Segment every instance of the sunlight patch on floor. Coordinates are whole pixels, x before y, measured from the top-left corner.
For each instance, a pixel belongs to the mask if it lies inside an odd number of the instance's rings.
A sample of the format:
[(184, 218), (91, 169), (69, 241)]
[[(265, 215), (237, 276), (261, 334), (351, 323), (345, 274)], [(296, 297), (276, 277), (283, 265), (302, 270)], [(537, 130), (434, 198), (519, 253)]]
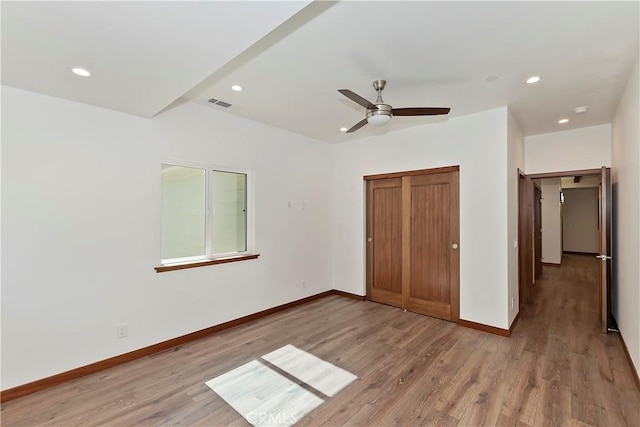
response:
[[(349, 372), (291, 345), (288, 345), (262, 356), (261, 360), (254, 360), (204, 383), (210, 388), (251, 424), (255, 426), (291, 426), (324, 402), (324, 396), (332, 397), (358, 377)], [(296, 383), (293, 379), (312, 389), (315, 393)], [(280, 369), (291, 377), (291, 379), (275, 370)], [(269, 367), (271, 363), (276, 369)]]
[(269, 362), (329, 397), (333, 396), (357, 378), (356, 376), (347, 371), (302, 350), (299, 349), (292, 345), (288, 345), (261, 357)]

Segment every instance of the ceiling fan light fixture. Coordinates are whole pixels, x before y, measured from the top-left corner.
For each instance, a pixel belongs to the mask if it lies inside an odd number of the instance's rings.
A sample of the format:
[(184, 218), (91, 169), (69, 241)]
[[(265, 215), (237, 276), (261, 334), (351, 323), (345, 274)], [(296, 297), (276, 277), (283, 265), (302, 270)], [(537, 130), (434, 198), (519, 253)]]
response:
[(450, 108), (421, 107), (403, 108), (394, 108), (390, 105), (384, 103), (381, 93), (386, 84), (386, 80), (377, 80), (373, 82), (373, 86), (377, 93), (377, 98), (375, 104), (348, 89), (339, 89), (338, 92), (366, 109), (366, 117), (346, 131), (346, 133), (353, 133), (367, 124), (371, 124), (375, 126), (381, 126), (387, 124), (394, 115), (401, 116), (423, 116), (444, 115), (449, 113)]
[[(390, 105), (382, 103), (378, 103), (374, 105), (377, 108), (367, 110), (366, 118), (368, 123), (375, 126), (382, 126), (387, 124), (391, 120), (392, 116), (392, 108)], [(381, 99), (380, 95), (378, 99)]]
[(381, 126), (385, 125), (390, 122), (391, 118), (391, 113), (384, 111), (375, 111), (367, 117), (367, 122), (372, 125), (377, 126)]

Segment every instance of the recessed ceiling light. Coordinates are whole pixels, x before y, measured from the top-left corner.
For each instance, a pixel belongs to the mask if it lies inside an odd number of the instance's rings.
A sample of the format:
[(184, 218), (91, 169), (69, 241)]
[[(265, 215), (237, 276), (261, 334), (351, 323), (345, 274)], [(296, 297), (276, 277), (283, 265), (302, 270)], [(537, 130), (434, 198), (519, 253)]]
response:
[(495, 75), (490, 75), (492, 76), (489, 76), (485, 79), (487, 83), (488, 82), (492, 82), (498, 79), (499, 78)]
[(559, 124), (563, 124), (569, 122), (569, 119), (563, 118), (564, 119), (560, 119), (558, 122)]
[(526, 80), (526, 83), (529, 84), (533, 84), (538, 82), (542, 79), (538, 76), (532, 76)]
[(340, 130), (341, 132), (345, 132), (349, 129), (345, 127), (341, 127)]
[(72, 69), (72, 72), (78, 76), (87, 77), (91, 76), (91, 73), (85, 69), (84, 68), (76, 67)]
[(581, 114), (587, 112), (588, 108), (587, 106), (582, 106), (574, 108), (574, 112), (577, 114)]
[(243, 88), (239, 85), (234, 85), (230, 88), (234, 91), (242, 91)]

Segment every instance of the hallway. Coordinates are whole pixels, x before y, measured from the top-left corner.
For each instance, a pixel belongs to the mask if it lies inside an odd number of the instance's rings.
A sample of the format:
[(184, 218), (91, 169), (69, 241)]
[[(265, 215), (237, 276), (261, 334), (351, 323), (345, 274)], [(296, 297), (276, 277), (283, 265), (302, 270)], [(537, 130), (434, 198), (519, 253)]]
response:
[(640, 395), (616, 332), (605, 335), (600, 332), (599, 297), (599, 261), (590, 255), (566, 255), (562, 256), (562, 267), (544, 266), (542, 278), (536, 282), (534, 302), (522, 308), (520, 320), (511, 337), (523, 341), (523, 358), (530, 354), (532, 361), (528, 371), (530, 380), (541, 379), (542, 390), (541, 403), (545, 415), (544, 420), (550, 425), (567, 425), (579, 421), (590, 425), (609, 426), (640, 426)]

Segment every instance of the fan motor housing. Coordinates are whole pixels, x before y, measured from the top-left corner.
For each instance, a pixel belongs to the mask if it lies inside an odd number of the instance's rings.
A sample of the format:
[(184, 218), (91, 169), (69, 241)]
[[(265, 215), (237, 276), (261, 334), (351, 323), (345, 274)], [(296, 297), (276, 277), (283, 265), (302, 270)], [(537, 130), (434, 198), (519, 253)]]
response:
[(386, 104), (376, 104), (377, 109), (367, 109), (366, 117), (367, 119), (373, 116), (381, 115), (383, 116), (387, 116), (391, 117), (392, 115), (392, 108), (390, 105)]

